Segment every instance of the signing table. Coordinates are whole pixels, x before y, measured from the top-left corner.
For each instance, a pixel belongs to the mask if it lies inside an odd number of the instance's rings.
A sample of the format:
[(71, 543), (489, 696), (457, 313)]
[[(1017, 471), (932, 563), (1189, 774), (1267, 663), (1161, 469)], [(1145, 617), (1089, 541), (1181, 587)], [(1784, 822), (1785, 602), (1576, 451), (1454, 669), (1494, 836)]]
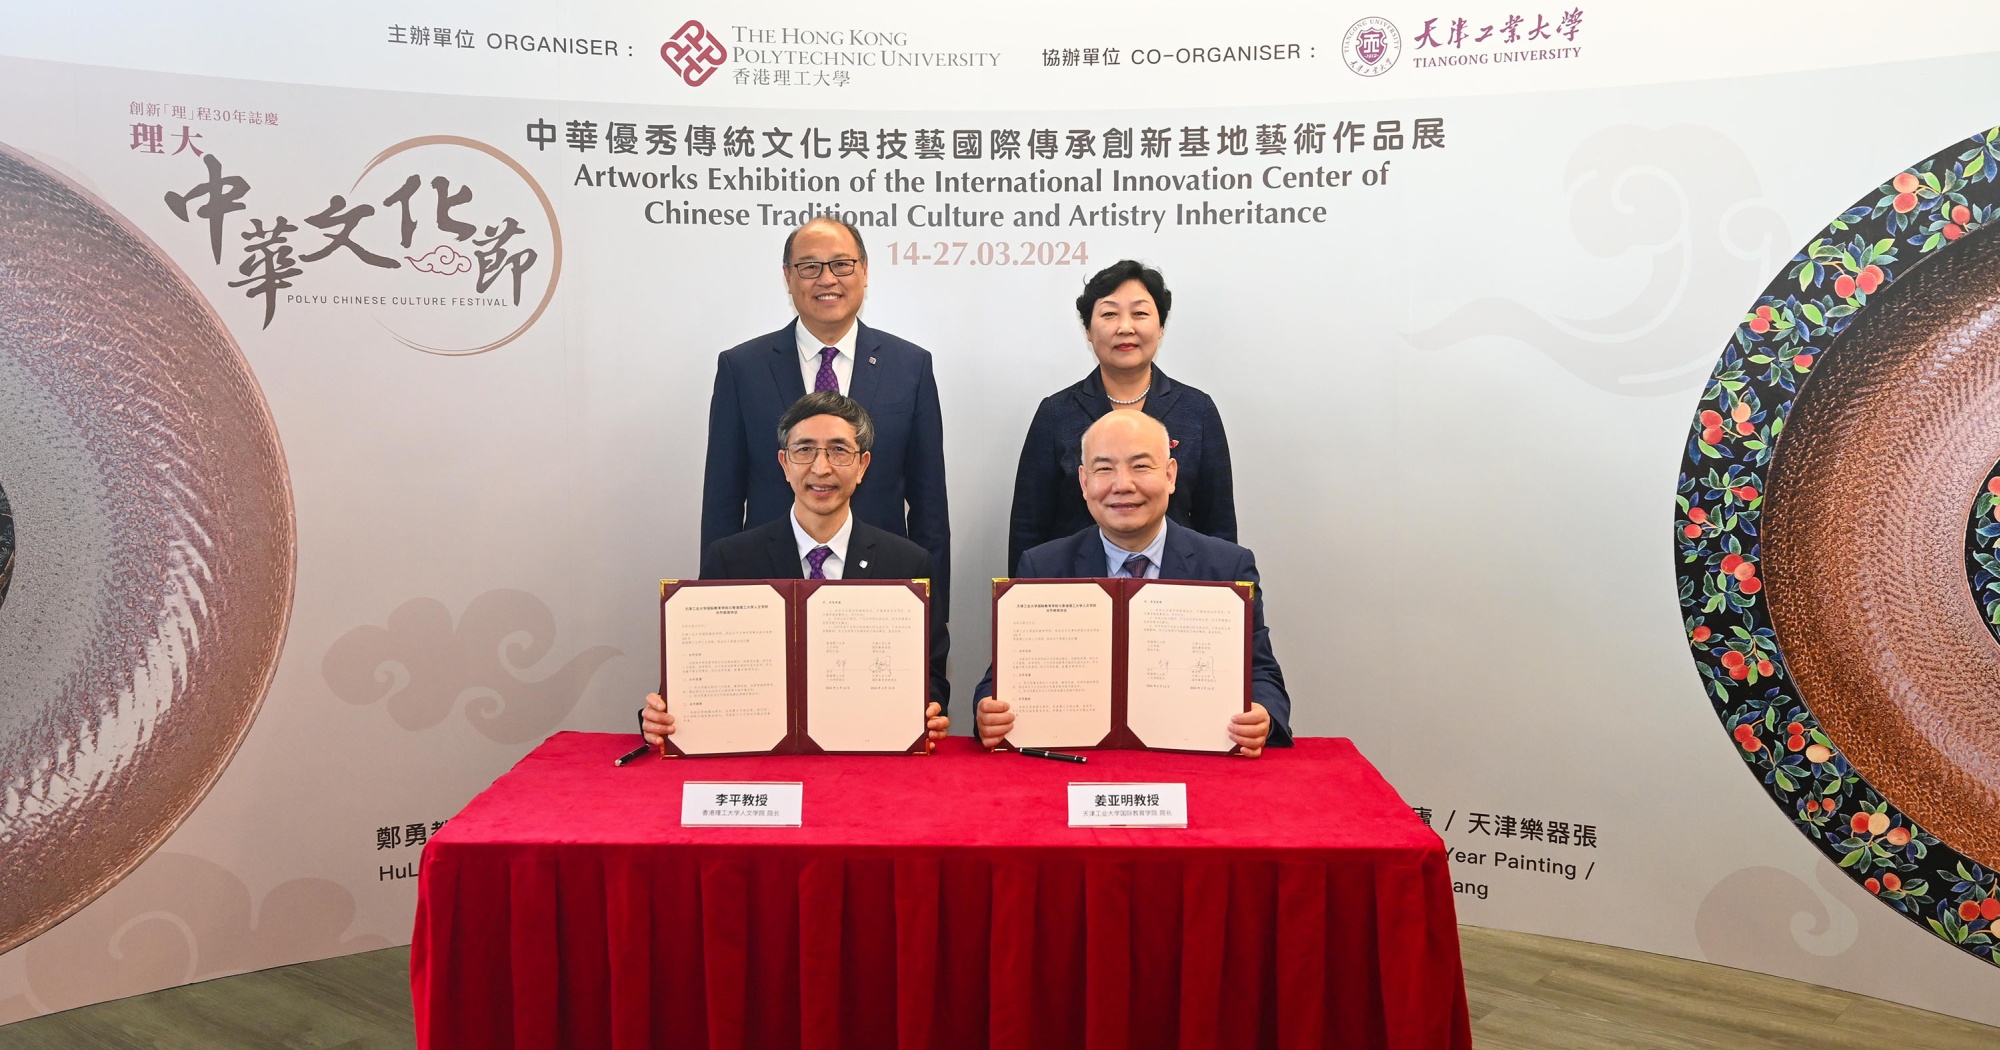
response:
[[(411, 962), (418, 1042), (431, 1050), (582, 1047), (1034, 1048), (1317, 1047), (1467, 1050), (1470, 1041), (1451, 887), (1442, 844), (1346, 739), (1307, 739), (1255, 759), (1156, 752), (1096, 751), (1085, 766), (984, 751), (957, 737), (931, 755), (644, 759), (621, 769), (611, 763), (633, 736), (565, 733), (550, 738), (440, 829), (425, 849)], [(683, 781), (802, 781), (805, 824), (791, 828), (681, 828)], [(1084, 781), (1187, 783), (1187, 829), (1070, 829), (1065, 786)]]

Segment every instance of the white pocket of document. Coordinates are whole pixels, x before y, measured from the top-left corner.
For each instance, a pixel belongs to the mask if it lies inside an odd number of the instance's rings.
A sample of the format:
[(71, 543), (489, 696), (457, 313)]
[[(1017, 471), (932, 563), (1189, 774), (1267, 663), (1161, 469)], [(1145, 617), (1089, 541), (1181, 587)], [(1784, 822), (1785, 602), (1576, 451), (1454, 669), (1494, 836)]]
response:
[(1152, 827), (1183, 828), (1187, 827), (1187, 799), (1185, 783), (1070, 783), (1068, 787), (1069, 827)]
[(681, 819), (682, 826), (733, 826), (798, 827), (802, 825), (803, 793), (802, 783), (781, 783), (685, 782)]

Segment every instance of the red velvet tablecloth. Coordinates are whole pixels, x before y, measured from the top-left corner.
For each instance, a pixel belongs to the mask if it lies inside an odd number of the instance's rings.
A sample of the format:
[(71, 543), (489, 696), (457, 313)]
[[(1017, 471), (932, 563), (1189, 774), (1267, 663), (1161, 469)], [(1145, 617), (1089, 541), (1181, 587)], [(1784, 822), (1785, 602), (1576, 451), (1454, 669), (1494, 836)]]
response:
[[(1451, 885), (1443, 845), (1346, 739), (1306, 739), (1255, 759), (1146, 752), (1096, 752), (1084, 766), (982, 751), (957, 737), (932, 756), (819, 756), (657, 760), (612, 767), (633, 736), (565, 733), (550, 738), (446, 824), (425, 847), (411, 962), (418, 1044), (431, 1050), (582, 1047), (1034, 1048), (1274, 1047), (1470, 1048)], [(806, 813), (801, 828), (681, 828), (681, 783), (688, 781), (803, 781)], [(1190, 817), (1187, 829), (1069, 829), (1065, 785), (1071, 781), (1186, 782)]]

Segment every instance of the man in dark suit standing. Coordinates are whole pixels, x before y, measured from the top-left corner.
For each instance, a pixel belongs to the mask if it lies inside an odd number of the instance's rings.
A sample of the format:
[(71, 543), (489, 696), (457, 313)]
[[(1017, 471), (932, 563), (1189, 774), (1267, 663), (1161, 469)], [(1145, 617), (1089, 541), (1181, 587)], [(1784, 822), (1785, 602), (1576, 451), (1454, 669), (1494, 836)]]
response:
[[(852, 496), (869, 471), (876, 432), (869, 414), (854, 399), (824, 391), (803, 396), (784, 412), (767, 438), (776, 442), (775, 457), (794, 497), (788, 512), (778, 519), (720, 539), (707, 547), (702, 560), (701, 579), (929, 579), (934, 571), (930, 553), (914, 543), (858, 520), (851, 507)], [(943, 738), (950, 724), (943, 711), (949, 695), (945, 672), (950, 637), (933, 593), (930, 631), (928, 731), (933, 741)], [(641, 719), (646, 742), (656, 746), (673, 731), (673, 717), (658, 693), (647, 696)]]
[[(1022, 555), (1015, 578), (1073, 578), (1128, 577), (1251, 582), (1253, 586), (1252, 710), (1232, 715), (1227, 734), (1244, 756), (1257, 757), (1265, 746), (1290, 746), (1289, 700), (1264, 620), (1263, 590), (1251, 551), (1234, 543), (1211, 537), (1167, 520), (1166, 513), (1177, 475), (1177, 463), (1169, 454), (1169, 434), (1159, 421), (1138, 411), (1113, 411), (1099, 418), (1082, 436), (1078, 481), (1095, 524), (1072, 535), (1035, 546)], [(1005, 699), (994, 695), (991, 667), (975, 693), (977, 733), (985, 747), (995, 747), (1013, 726), (1014, 717)]]
[(798, 316), (792, 324), (723, 352), (719, 358), (710, 412), (701, 524), (702, 551), (724, 537), (781, 518), (793, 504), (793, 493), (769, 451), (769, 434), (784, 410), (809, 391), (843, 393), (867, 409), (875, 425), (874, 465), (852, 499), (852, 510), (862, 522), (916, 543), (930, 553), (935, 567), (934, 607), (949, 615), (950, 536), (939, 398), (929, 351), (858, 322), (868, 280), (867, 252), (856, 229), (839, 219), (821, 217), (798, 228), (786, 239), (783, 274)]

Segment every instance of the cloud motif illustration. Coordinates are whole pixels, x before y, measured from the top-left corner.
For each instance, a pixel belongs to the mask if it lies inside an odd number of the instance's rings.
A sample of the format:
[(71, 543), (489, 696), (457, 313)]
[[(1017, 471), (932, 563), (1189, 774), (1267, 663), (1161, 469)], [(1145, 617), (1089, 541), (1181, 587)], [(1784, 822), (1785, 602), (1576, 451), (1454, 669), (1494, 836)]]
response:
[(447, 244), (442, 244), (421, 257), (404, 256), (406, 260), (417, 270), (428, 273), (447, 275), (469, 272), (473, 267), (472, 258)]
[(389, 947), (389, 938), (357, 931), (359, 907), (351, 889), (328, 879), (299, 878), (256, 889), (240, 874), (204, 857), (162, 851), (91, 905), (21, 949), (28, 993), (0, 999), (0, 1023), (182, 984), (296, 962)]
[(1586, 139), (1571, 156), (1565, 171), (1571, 235), (1585, 254), (1605, 261), (1638, 256), (1651, 270), (1643, 286), (1624, 306), (1603, 317), (1558, 316), (1538, 305), (1490, 296), (1469, 301), (1433, 326), (1405, 336), (1417, 348), (1434, 352), (1477, 337), (1501, 336), (1527, 343), (1585, 382), (1619, 396), (1655, 396), (1695, 388), (1704, 382), (1715, 359), (1714, 345), (1729, 329), (1715, 319), (1732, 313), (1744, 293), (1790, 257), (1791, 243), (1782, 215), (1767, 203), (1756, 166), (1734, 141), (1713, 128), (1683, 125), (1654, 130), (1630, 125), (1605, 128)]
[(555, 654), (556, 616), (546, 603), (526, 592), (502, 588), (475, 597), (456, 620), (447, 606), (433, 598), (414, 598), (390, 612), (385, 626), (361, 625), (337, 638), (322, 659), (322, 676), (338, 698), (355, 705), (385, 704), (391, 719), (405, 730), (418, 731), (439, 725), (463, 702), (463, 715), (479, 733), (501, 743), (519, 743), (544, 737), (574, 708), (595, 673), (621, 651), (608, 646), (592, 646), (555, 667), (542, 666)]

